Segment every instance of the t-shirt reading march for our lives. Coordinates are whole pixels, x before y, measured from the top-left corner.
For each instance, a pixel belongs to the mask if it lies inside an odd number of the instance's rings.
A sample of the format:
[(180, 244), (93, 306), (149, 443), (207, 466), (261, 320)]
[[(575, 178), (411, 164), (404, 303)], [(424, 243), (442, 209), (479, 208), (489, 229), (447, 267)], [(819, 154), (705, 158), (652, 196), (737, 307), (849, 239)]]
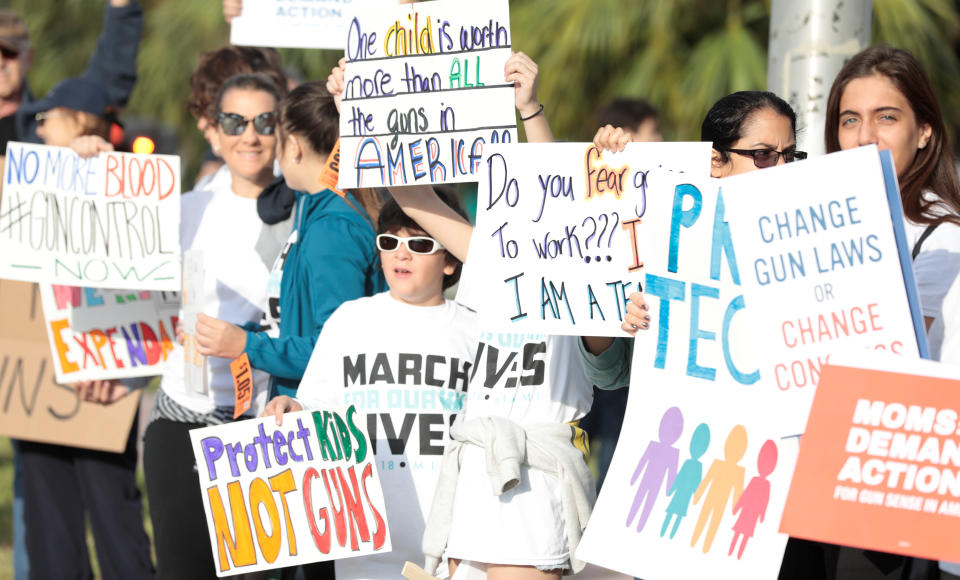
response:
[[(563, 521), (555, 515), (562, 513), (561, 494), (553, 476), (523, 466), (521, 484), (497, 497), (493, 495), (482, 447), (464, 446), (455, 497), (453, 516), (447, 544), (447, 556), (466, 560), (534, 565), (564, 564), (569, 557)], [(581, 419), (590, 410), (593, 394), (585, 376), (576, 341), (579, 337), (501, 332), (502, 328), (487, 332), (481, 325), (480, 341), (474, 361), (463, 420), (494, 416), (503, 417), (521, 425), (540, 423), (567, 423)], [(467, 263), (464, 267), (456, 300), (469, 307), (477, 302), (477, 294), (484, 285), (474, 282), (485, 274)]]
[[(232, 193), (230, 175), (224, 165), (209, 182), (206, 191), (194, 191), (182, 197), (181, 247), (183, 251), (200, 251), (203, 264), (202, 284), (197, 296), (200, 309), (207, 314), (237, 325), (259, 320), (266, 297), (268, 266), (280, 248), (270, 228), (261, 221), (257, 213), (256, 198), (244, 198)], [(194, 392), (186, 387), (184, 377), (184, 348), (177, 342), (167, 361), (161, 387), (175, 402), (196, 412), (210, 412), (215, 407), (233, 407), (235, 400), (234, 385), (228, 359), (209, 356), (204, 366), (205, 382), (209, 388), (209, 394)], [(269, 374), (254, 370), (254, 412), (262, 408), (266, 397)]]
[(307, 409), (332, 404), (354, 405), (367, 416), (367, 430), (374, 449), (380, 479), (385, 495), (393, 552), (336, 561), (337, 579), (383, 578), (398, 577), (404, 561), (422, 561), (421, 540), (453, 419), (463, 406), (477, 342), (476, 314), (450, 300), (439, 306), (414, 306), (398, 301), (386, 292), (344, 303), (330, 317), (323, 327), (296, 396)]

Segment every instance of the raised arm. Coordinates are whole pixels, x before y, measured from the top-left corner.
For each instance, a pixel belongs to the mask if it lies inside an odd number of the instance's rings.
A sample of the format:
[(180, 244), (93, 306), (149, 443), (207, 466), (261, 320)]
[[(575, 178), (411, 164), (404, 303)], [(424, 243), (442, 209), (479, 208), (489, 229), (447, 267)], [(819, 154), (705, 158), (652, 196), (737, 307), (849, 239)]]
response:
[(522, 119), (528, 143), (546, 143), (554, 141), (554, 137), (547, 121), (543, 106), (537, 96), (538, 74), (538, 66), (531, 58), (522, 52), (512, 54), (505, 64), (505, 80), (514, 83), (515, 89), (515, 105)]
[(136, 0), (110, 0), (105, 10), (102, 30), (95, 50), (83, 75), (107, 88), (111, 104), (117, 107), (124, 107), (128, 102), (137, 78), (137, 58), (143, 22), (143, 10)]

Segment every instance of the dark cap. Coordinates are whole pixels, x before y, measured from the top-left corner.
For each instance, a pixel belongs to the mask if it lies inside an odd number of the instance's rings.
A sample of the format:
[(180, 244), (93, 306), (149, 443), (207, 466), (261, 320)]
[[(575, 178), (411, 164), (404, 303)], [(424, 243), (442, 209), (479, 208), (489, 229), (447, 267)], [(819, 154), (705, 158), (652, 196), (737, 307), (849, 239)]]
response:
[(56, 108), (61, 107), (77, 111), (87, 112), (102, 118), (109, 118), (108, 109), (110, 104), (108, 92), (101, 84), (84, 78), (73, 78), (62, 81), (53, 87), (42, 100), (19, 107), (25, 115), (29, 116)]
[(0, 45), (14, 50), (20, 53), (29, 47), (29, 38), (27, 28), (22, 18), (15, 11), (4, 9), (0, 9)]

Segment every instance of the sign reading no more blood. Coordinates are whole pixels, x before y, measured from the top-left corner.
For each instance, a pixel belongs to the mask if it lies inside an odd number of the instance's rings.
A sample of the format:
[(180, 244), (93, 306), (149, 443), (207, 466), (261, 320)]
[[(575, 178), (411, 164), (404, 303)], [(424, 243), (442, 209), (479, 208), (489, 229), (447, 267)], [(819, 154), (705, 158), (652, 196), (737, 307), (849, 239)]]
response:
[(70, 149), (14, 142), (8, 144), (0, 206), (0, 278), (75, 286), (145, 290), (180, 290), (179, 222), (180, 218), (180, 169), (178, 156), (142, 155), (110, 152), (91, 158), (81, 158)]

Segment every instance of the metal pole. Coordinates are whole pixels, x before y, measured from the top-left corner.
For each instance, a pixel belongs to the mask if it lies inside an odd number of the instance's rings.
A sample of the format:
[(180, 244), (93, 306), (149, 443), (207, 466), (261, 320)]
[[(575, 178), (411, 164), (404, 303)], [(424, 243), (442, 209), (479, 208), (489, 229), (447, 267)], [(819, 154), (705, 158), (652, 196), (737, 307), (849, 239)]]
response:
[(768, 89), (788, 101), (798, 115), (798, 148), (816, 156), (824, 153), (824, 127), (827, 98), (834, 78), (848, 58), (869, 46), (871, 37), (872, 0), (773, 0), (771, 14), (768, 66)]

